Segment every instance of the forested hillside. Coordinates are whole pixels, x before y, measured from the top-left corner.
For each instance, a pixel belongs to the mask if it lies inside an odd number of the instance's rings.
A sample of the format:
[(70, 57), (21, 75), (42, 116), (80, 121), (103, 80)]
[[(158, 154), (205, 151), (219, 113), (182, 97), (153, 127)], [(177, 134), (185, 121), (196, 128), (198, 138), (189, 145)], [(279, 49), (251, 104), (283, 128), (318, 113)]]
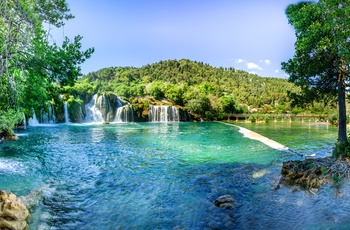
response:
[(246, 113), (253, 108), (261, 108), (260, 112), (284, 113), (288, 111), (297, 112), (303, 112), (303, 110), (313, 110), (319, 112), (324, 112), (326, 103), (309, 100), (308, 103), (303, 102), (303, 106), (308, 106), (301, 109), (292, 102), (296, 102), (289, 95), (299, 95), (301, 92), (300, 88), (284, 79), (276, 78), (263, 78), (256, 75), (232, 68), (216, 68), (201, 62), (192, 61), (185, 59), (179, 60), (169, 60), (147, 65), (140, 68), (130, 67), (113, 67), (101, 69), (86, 75), (76, 83), (74, 87), (66, 87), (66, 93), (74, 96), (73, 100), (84, 101), (85, 104), (90, 100), (93, 94), (105, 92), (111, 92), (129, 101), (134, 103), (136, 99), (144, 98), (153, 99), (160, 103), (165, 100), (169, 101), (176, 105), (185, 107), (189, 111), (209, 119), (220, 118), (226, 113)]

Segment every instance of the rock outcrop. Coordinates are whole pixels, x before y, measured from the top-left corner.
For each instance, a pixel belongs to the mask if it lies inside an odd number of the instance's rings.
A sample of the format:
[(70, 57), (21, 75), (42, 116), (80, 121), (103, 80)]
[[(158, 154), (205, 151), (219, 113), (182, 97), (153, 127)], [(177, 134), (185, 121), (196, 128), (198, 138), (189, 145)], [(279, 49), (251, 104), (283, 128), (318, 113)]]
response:
[(25, 206), (17, 200), (17, 197), (12, 193), (7, 194), (5, 190), (0, 190), (0, 229), (18, 230), (29, 229), (29, 228), (26, 221), (29, 215), (29, 212)]
[(0, 139), (3, 140), (10, 141), (14, 141), (19, 139), (17, 135), (12, 135), (8, 136), (4, 136)]
[(220, 208), (225, 209), (231, 209), (233, 206), (234, 201), (235, 203), (235, 199), (230, 195), (225, 195), (218, 197), (214, 202), (215, 205)]

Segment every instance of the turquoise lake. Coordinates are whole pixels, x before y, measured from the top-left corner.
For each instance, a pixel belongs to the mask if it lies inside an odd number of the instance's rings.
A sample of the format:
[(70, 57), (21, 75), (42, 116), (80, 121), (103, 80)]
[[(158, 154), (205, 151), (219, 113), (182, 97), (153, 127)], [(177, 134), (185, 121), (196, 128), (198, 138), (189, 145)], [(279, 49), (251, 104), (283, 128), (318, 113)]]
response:
[[(122, 123), (105, 125), (95, 124), (68, 124), (31, 127), (18, 132), (19, 141), (0, 143), (0, 188), (20, 196), (24, 196), (32, 192), (37, 200), (37, 205), (31, 209), (32, 217), (29, 223), (31, 229), (340, 229), (350, 228), (350, 191), (346, 183), (339, 191), (332, 185), (325, 185), (315, 194), (282, 186), (278, 191), (274, 189), (279, 180), (282, 161), (304, 159), (292, 152), (275, 150), (258, 141), (245, 138), (236, 127), (214, 122), (186, 123), (174, 122), (172, 123)], [(257, 132), (303, 154), (315, 154), (319, 157), (330, 155), (337, 136), (337, 128), (323, 124), (294, 122), (272, 122), (268, 124), (236, 124)], [(216, 198), (226, 194), (232, 195), (236, 201), (232, 209), (224, 210), (217, 207), (213, 203)]]

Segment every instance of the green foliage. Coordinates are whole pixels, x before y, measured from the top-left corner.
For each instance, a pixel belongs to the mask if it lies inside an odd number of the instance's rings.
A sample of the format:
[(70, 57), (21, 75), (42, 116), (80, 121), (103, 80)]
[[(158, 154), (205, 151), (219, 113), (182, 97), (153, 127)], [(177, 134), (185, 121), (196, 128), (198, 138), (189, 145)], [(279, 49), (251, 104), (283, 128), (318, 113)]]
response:
[(239, 113), (241, 112), (238, 104), (232, 95), (226, 96), (226, 95), (219, 98), (220, 109), (225, 113), (230, 114)]
[(166, 84), (164, 88), (165, 88), (165, 92), (164, 96), (169, 100), (173, 102), (178, 105), (184, 105), (183, 99), (183, 95), (185, 91), (186, 93), (187, 87), (185, 84), (179, 85), (172, 84), (168, 83), (170, 84)]
[(84, 108), (84, 101), (79, 98), (75, 98), (72, 96), (70, 96), (67, 101), (68, 106), (69, 116), (71, 122), (81, 122), (81, 120), (80, 120), (83, 116), (82, 112), (83, 114), (82, 108)]
[[(317, 98), (338, 98), (339, 124), (338, 141), (344, 144), (335, 148), (349, 145), (346, 136), (346, 111), (345, 94), (347, 83), (350, 79), (350, 68), (350, 45), (349, 41), (350, 33), (350, 18), (347, 16), (350, 10), (350, 3), (346, 1), (326, 0), (320, 0), (316, 2), (302, 2), (288, 6), (286, 13), (290, 24), (294, 27), (297, 40), (295, 44), (295, 54), (293, 58), (282, 64), (282, 67), (290, 76), (289, 80), (300, 86), (303, 90), (303, 95), (308, 96), (312, 100), (317, 101)], [(324, 104), (314, 105), (314, 112), (318, 113), (324, 111)], [(306, 99), (301, 102), (305, 103)]]
[(338, 120), (338, 114), (331, 114), (330, 116), (329, 114), (328, 120), (330, 124), (335, 125), (337, 124)]
[[(206, 112), (207, 112), (210, 110), (210, 102), (208, 98), (206, 97), (200, 97), (196, 99), (191, 99), (186, 105), (185, 107), (188, 111), (196, 113), (202, 116), (205, 116)], [(210, 113), (206, 113), (208, 114)]]
[(69, 12), (70, 11), (65, 0), (49, 0), (27, 1), (8, 0), (4, 1), (0, 1), (0, 13), (1, 17), (0, 30), (0, 109), (2, 112), (1, 128), (0, 132), (8, 132), (16, 118), (15, 115), (12, 120), (5, 115), (14, 113), (11, 111), (23, 111), (29, 117), (33, 108), (35, 111), (47, 109), (47, 105), (48, 101), (54, 105), (59, 106), (59, 94), (63, 91), (73, 91), (73, 88), (68, 88), (62, 89), (63, 86), (72, 86), (81, 74), (79, 65), (89, 58), (94, 51), (93, 47), (82, 52), (81, 36), (76, 36), (72, 42), (66, 37), (61, 46), (54, 44), (50, 44), (48, 40), (49, 34), (44, 29), (45, 23), (59, 27), (65, 24), (63, 20), (74, 18)]
[(255, 123), (257, 120), (256, 116), (254, 115), (250, 115), (248, 119), (250, 122)]
[(14, 135), (13, 129), (15, 125), (19, 123), (23, 123), (24, 116), (22, 112), (11, 109), (10, 109), (6, 111), (0, 111), (0, 137), (5, 136), (10, 136)]
[(153, 96), (155, 99), (159, 100), (163, 98), (164, 97), (164, 93), (162, 89), (162, 82), (160, 81), (155, 81), (151, 83), (148, 90), (149, 95)]
[(350, 132), (349, 134), (348, 132), (347, 137), (348, 142), (346, 143), (340, 142), (339, 141), (335, 144), (335, 148), (334, 148), (332, 153), (332, 157), (339, 158), (350, 157), (350, 145), (348, 143), (350, 143)]
[[(302, 91), (293, 84), (283, 79), (273, 78), (264, 78), (231, 68), (215, 68), (201, 62), (191, 61), (184, 59), (179, 60), (169, 60), (147, 65), (140, 68), (128, 67), (113, 67), (101, 69), (95, 72), (91, 72), (78, 81), (75, 87), (70, 90), (74, 96), (79, 96), (85, 101), (86, 95), (82, 92), (83, 86), (87, 88), (89, 93), (89, 97), (95, 93), (112, 92), (125, 98), (144, 97), (150, 96), (157, 100), (161, 100), (165, 99), (179, 106), (183, 106), (193, 112), (205, 117), (206, 110), (208, 115), (214, 119), (222, 118), (225, 113), (248, 113), (248, 105), (252, 108), (268, 108), (265, 112), (276, 111), (282, 114), (291, 109), (292, 100), (288, 92), (298, 94)], [(204, 109), (199, 107), (204, 105)]]

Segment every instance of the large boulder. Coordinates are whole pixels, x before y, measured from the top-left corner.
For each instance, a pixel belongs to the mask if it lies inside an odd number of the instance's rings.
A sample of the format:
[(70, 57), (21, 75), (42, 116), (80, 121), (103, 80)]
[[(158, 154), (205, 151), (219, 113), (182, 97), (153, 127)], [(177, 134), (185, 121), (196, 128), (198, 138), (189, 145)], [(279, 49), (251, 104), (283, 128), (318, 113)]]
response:
[(26, 221), (29, 215), (29, 212), (25, 206), (17, 200), (17, 197), (12, 193), (7, 194), (5, 190), (0, 190), (0, 229), (18, 230), (29, 229)]

